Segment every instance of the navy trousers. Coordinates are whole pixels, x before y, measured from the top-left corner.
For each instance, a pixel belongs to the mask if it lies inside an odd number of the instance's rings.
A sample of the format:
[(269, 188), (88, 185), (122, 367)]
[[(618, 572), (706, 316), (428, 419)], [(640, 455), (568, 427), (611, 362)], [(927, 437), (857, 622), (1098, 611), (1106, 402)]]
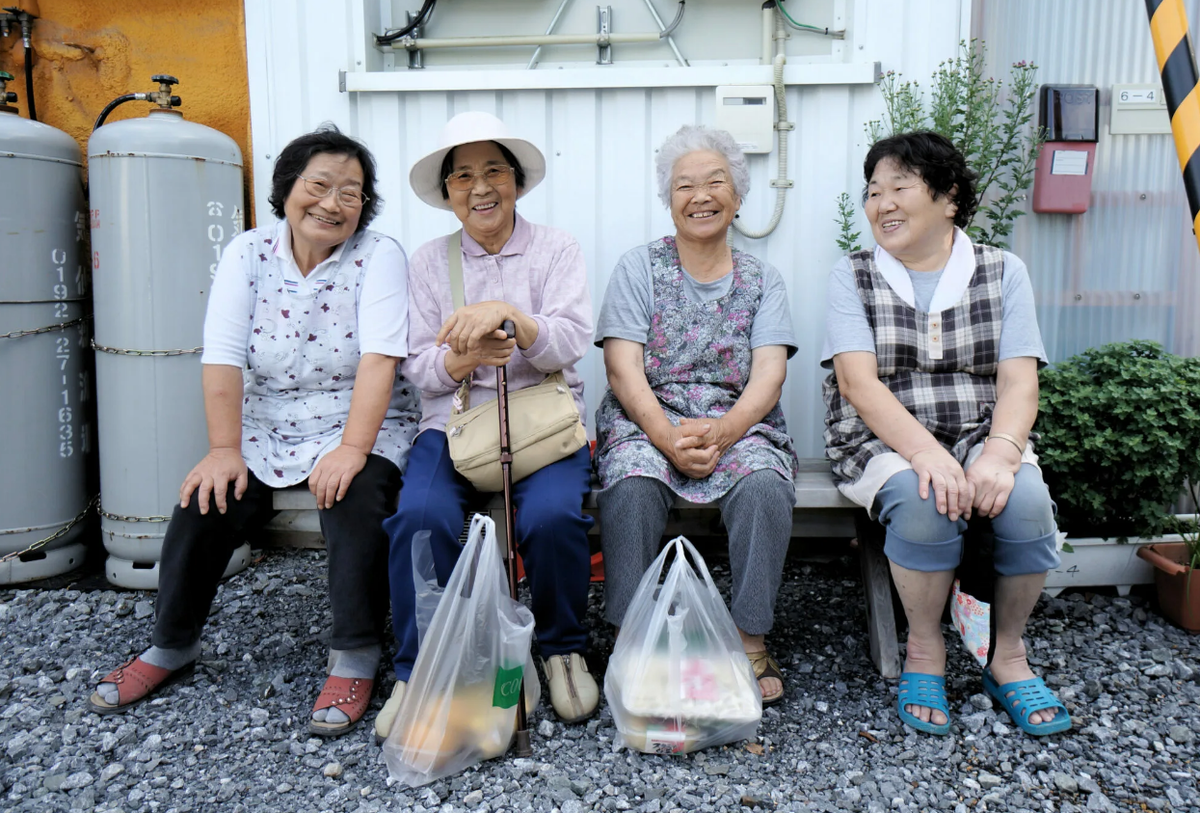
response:
[[(543, 657), (585, 651), (587, 643), (586, 615), (590, 574), (590, 556), (587, 532), (593, 520), (582, 513), (583, 500), (590, 489), (590, 454), (586, 446), (573, 455), (548, 466), (514, 484), (515, 538), (529, 582), (538, 643)], [(469, 502), (479, 492), (453, 468), (444, 431), (426, 430), (418, 435), (409, 455), (397, 512), (383, 524), (390, 542), (388, 564), (394, 632), (398, 643), (394, 661), (397, 680), (408, 681), (419, 649), (415, 620), (415, 594), (412, 571), (412, 538), (419, 531), (429, 531), (437, 578), (443, 586), (448, 580), (463, 548), (458, 542)]]

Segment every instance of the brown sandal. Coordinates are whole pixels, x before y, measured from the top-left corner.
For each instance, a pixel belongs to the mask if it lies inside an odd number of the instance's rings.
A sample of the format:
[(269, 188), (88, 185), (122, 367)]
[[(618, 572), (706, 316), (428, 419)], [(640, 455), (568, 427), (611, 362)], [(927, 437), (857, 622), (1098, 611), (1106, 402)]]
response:
[[(755, 675), (758, 680), (774, 678), (783, 683), (783, 676), (778, 663), (765, 649), (761, 651), (747, 654)], [(770, 695), (762, 695), (762, 706), (769, 706), (782, 700), (784, 696), (784, 689), (782, 685), (779, 691)], [(759, 686), (761, 694), (761, 682)]]
[(121, 712), (147, 699), (164, 686), (192, 673), (195, 665), (194, 661), (176, 670), (169, 670), (158, 667), (141, 660), (140, 656), (135, 656), (111, 672), (97, 683), (110, 683), (118, 686), (119, 702), (115, 704), (109, 704), (95, 691), (89, 699), (89, 708), (95, 713), (104, 715)]
[(308, 727), (309, 732), (318, 736), (335, 737), (347, 732), (361, 720), (370, 702), (374, 686), (374, 680), (367, 678), (348, 678), (329, 676), (313, 707), (312, 712), (330, 708), (338, 708), (350, 718), (347, 722), (334, 724), (310, 719)]

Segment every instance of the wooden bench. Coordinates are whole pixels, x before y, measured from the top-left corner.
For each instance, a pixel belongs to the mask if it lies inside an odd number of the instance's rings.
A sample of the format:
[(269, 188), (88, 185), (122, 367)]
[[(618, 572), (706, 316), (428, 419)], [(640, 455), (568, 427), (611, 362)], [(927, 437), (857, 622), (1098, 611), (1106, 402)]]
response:
[[(901, 664), (899, 653), (889, 565), (882, 549), (882, 538), (863, 510), (843, 496), (834, 486), (827, 461), (820, 459), (804, 459), (796, 483), (796, 496), (792, 534), (793, 538), (859, 538), (858, 549), (864, 589), (870, 652), (873, 661), (884, 678), (899, 678)], [(277, 543), (301, 547), (323, 547), (315, 499), (303, 485), (277, 491), (274, 496), (274, 508), (279, 512), (267, 527)], [(667, 529), (669, 534), (711, 534), (718, 529), (719, 514), (714, 506), (694, 504), (680, 498), (675, 503)], [(501, 538), (505, 532), (503, 498), (498, 494), (487, 497), (484, 507), (496, 522)], [(585, 500), (584, 511), (593, 516), (597, 514), (596, 497), (593, 491)], [(599, 533), (594, 524), (592, 534)]]

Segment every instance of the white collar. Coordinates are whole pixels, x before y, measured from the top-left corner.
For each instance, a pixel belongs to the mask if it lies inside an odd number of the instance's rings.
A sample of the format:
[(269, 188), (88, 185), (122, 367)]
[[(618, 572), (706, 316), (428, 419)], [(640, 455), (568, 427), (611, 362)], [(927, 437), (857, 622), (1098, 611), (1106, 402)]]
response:
[[(295, 260), (292, 245), (291, 231), (287, 221), (283, 219), (277, 223), (273, 252), (277, 256), (289, 263), (299, 272), (298, 266)], [(328, 263), (335, 263), (339, 262), (348, 240), (336, 246), (330, 256), (315, 266), (309, 276), (322, 266)]]
[[(929, 312), (936, 313), (952, 307), (960, 301), (975, 271), (975, 257), (973, 244), (963, 230), (955, 226), (951, 253), (931, 300)], [(881, 247), (876, 246), (874, 256), (876, 267), (896, 294), (911, 307), (915, 307), (915, 298), (911, 279), (905, 266)]]

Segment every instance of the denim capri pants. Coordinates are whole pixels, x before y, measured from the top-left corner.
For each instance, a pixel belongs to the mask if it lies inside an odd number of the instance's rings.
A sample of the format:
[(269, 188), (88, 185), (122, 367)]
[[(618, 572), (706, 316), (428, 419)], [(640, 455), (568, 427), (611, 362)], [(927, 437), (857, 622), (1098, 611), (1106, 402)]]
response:
[[(941, 572), (955, 569), (963, 559), (963, 537), (968, 523), (962, 518), (953, 521), (938, 512), (931, 488), (929, 497), (923, 500), (918, 493), (919, 478), (915, 471), (909, 469), (893, 475), (877, 492), (873, 510), (886, 530), (884, 552), (891, 561), (907, 569), (925, 572)], [(994, 569), (1000, 576), (1016, 576), (1047, 572), (1061, 563), (1056, 547), (1055, 505), (1037, 467), (1027, 463), (1021, 465), (1016, 475), (1014, 488), (1003, 511), (991, 520), (994, 533)]]

